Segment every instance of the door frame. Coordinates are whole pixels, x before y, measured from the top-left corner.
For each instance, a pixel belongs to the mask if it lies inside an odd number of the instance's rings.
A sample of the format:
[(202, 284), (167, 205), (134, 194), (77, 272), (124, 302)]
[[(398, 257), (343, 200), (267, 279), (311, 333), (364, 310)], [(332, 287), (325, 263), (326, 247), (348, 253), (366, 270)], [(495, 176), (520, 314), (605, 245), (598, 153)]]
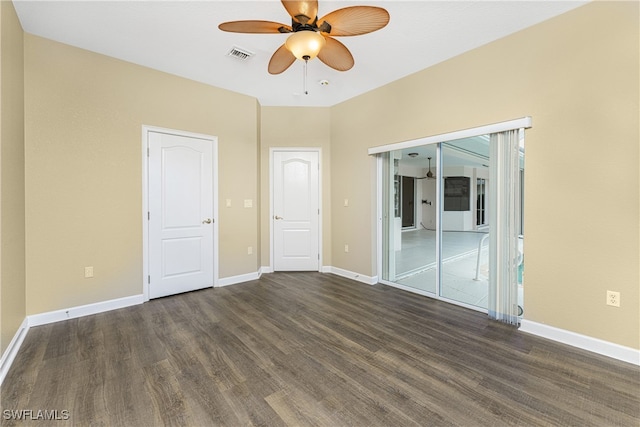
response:
[(217, 287), (219, 280), (219, 253), (218, 228), (219, 224), (218, 205), (218, 138), (214, 136), (184, 131), (153, 126), (143, 125), (141, 141), (142, 151), (142, 208), (141, 212), (142, 226), (142, 271), (143, 301), (149, 301), (149, 212), (149, 165), (148, 136), (150, 132), (162, 133), (191, 138), (196, 138), (210, 141), (212, 145), (212, 155), (213, 181), (212, 185), (213, 197), (213, 261), (213, 287)]
[(269, 268), (270, 272), (274, 272), (274, 238), (273, 221), (274, 213), (273, 209), (274, 205), (274, 170), (273, 166), (274, 160), (274, 153), (279, 152), (316, 152), (318, 156), (318, 205), (320, 212), (318, 219), (318, 250), (319, 256), (318, 269), (319, 273), (323, 271), (323, 217), (324, 213), (322, 205), (323, 194), (322, 191), (322, 181), (323, 177), (322, 170), (322, 149), (319, 147), (270, 147), (269, 152), (269, 229), (270, 247)]

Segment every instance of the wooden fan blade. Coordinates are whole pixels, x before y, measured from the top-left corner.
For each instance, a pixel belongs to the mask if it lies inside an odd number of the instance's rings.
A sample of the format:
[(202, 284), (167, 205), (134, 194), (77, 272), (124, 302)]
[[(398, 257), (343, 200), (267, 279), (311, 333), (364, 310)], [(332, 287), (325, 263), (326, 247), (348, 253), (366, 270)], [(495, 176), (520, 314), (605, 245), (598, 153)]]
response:
[(268, 68), (268, 72), (271, 74), (279, 74), (283, 72), (291, 66), (296, 59), (294, 55), (287, 49), (284, 44), (278, 48), (272, 56), (269, 63)]
[(345, 71), (351, 69), (355, 62), (353, 57), (349, 50), (340, 42), (330, 37), (325, 37), (326, 43), (324, 47), (320, 51), (317, 57), (328, 66), (339, 71)]
[(301, 1), (287, 0), (280, 0), (291, 17), (297, 22), (302, 24), (313, 23), (317, 17), (318, 5), (318, 0), (305, 0)]
[(271, 21), (251, 20), (246, 20), (244, 21), (236, 21), (226, 22), (219, 25), (218, 28), (223, 31), (238, 33), (251, 33), (255, 34), (264, 33), (285, 33), (292, 32), (291, 26)]
[[(318, 27), (326, 34), (333, 36), (352, 36), (366, 34), (380, 29), (387, 25), (390, 19), (389, 13), (383, 8), (371, 6), (353, 6), (336, 10), (318, 20)], [(328, 23), (331, 27), (330, 32), (326, 33), (322, 27), (324, 22)]]

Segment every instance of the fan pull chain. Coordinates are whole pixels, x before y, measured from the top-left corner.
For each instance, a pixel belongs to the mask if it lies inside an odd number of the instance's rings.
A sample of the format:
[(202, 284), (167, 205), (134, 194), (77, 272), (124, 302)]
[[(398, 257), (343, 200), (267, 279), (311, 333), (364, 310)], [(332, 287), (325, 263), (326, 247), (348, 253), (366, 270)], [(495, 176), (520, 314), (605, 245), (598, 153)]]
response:
[(309, 59), (305, 58), (304, 71), (303, 79), (304, 91), (305, 95), (308, 95), (307, 84), (307, 78), (308, 64), (308, 60)]

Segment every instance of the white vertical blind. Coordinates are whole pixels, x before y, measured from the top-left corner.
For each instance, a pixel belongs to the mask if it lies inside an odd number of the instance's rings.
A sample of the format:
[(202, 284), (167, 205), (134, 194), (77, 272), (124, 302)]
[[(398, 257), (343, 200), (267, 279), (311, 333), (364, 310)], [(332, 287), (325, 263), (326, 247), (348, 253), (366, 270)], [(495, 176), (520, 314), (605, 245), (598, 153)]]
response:
[(520, 208), (520, 178), (519, 129), (490, 134), (490, 195), (489, 220), (490, 226), (490, 264), (488, 306), (488, 313), (491, 318), (510, 324), (518, 325), (518, 287), (517, 280), (518, 258), (518, 243)]

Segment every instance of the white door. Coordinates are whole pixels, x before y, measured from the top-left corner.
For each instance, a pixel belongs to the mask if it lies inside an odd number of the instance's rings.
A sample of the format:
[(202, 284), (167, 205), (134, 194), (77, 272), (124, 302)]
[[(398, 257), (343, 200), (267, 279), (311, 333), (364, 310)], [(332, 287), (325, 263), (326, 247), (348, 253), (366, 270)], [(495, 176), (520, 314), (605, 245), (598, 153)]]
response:
[(209, 140), (158, 132), (148, 132), (149, 172), (149, 297), (155, 298), (213, 286), (213, 156), (213, 142)]
[(272, 223), (274, 239), (274, 271), (319, 271), (319, 153), (315, 151), (294, 152), (280, 151), (273, 151), (273, 214)]

